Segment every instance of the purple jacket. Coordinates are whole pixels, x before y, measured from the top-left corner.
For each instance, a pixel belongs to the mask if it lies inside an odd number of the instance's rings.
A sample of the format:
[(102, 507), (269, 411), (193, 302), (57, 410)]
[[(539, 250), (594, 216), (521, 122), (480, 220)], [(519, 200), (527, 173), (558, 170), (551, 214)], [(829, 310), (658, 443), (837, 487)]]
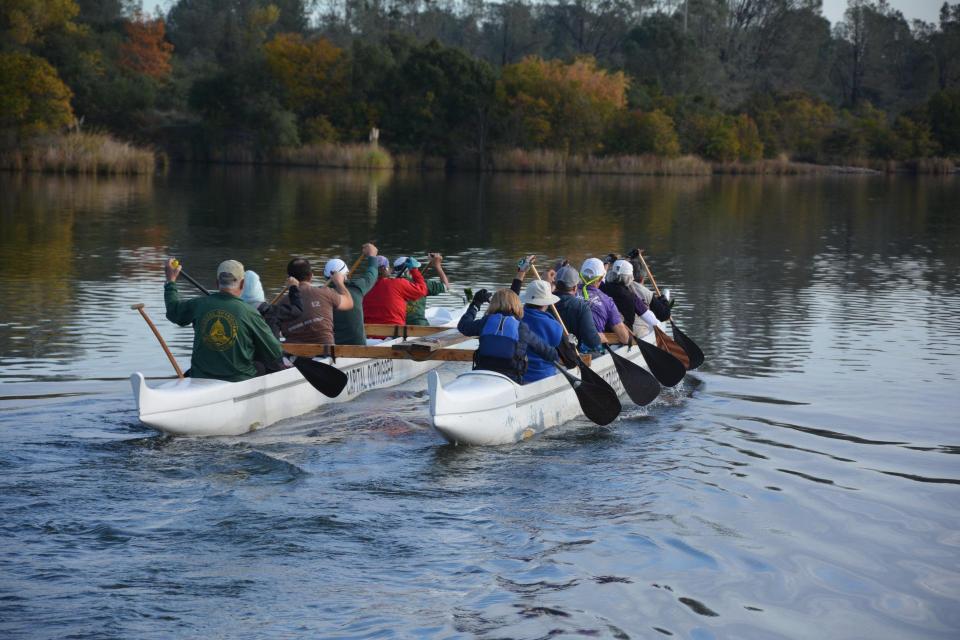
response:
[(623, 319), (613, 299), (604, 293), (598, 288), (592, 285), (587, 287), (585, 293), (582, 284), (578, 288), (579, 295), (588, 301), (593, 317), (594, 323), (598, 332), (604, 332), (612, 329), (612, 327), (622, 322)]

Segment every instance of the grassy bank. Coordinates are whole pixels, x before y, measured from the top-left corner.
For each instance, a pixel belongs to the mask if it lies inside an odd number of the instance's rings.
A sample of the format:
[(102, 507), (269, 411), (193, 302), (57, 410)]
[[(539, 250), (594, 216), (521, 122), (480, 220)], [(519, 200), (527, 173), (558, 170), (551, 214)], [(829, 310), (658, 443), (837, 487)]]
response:
[(0, 170), (27, 171), (61, 173), (128, 175), (153, 173), (157, 167), (158, 161), (157, 154), (152, 150), (139, 147), (117, 140), (109, 135), (96, 133), (68, 133), (70, 134), (45, 136), (22, 144), (17, 148), (0, 150)]
[(629, 174), (636, 175), (709, 175), (712, 170), (709, 163), (697, 157), (688, 155), (673, 158), (653, 155), (621, 156), (593, 156), (569, 155), (557, 151), (513, 149), (493, 152), (489, 166), (493, 171), (535, 173)]

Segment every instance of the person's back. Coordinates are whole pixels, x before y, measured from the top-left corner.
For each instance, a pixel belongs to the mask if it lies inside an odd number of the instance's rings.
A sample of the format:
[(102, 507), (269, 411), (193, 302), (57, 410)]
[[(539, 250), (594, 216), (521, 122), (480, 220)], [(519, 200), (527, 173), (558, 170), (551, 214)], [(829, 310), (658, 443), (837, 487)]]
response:
[[(281, 346), (259, 313), (250, 305), (240, 299), (243, 281), (243, 269), (239, 262), (230, 260), (222, 263), (218, 269), (218, 280), (221, 290), (208, 296), (203, 296), (181, 301), (175, 283), (181, 269), (172, 267), (172, 260), (166, 264), (167, 281), (165, 288), (166, 318), (179, 326), (194, 325), (194, 338), (190, 372), (190, 377), (213, 379), (236, 382), (255, 377), (258, 372), (254, 362), (274, 362), (282, 357)], [(229, 279), (235, 285), (231, 288), (225, 284)]]
[[(548, 345), (553, 346), (559, 345), (563, 335), (563, 331), (559, 322), (553, 317), (551, 313), (527, 306), (524, 310), (522, 321), (536, 335)], [(556, 374), (557, 370), (554, 364), (543, 359), (534, 350), (527, 353), (528, 362), (526, 371), (523, 375), (523, 382), (528, 383), (543, 379)]]
[[(353, 308), (348, 310), (336, 310), (333, 315), (335, 343), (339, 345), (366, 345), (366, 334), (364, 328), (365, 316), (364, 318), (363, 300), (376, 283), (378, 275), (377, 249), (371, 242), (363, 245), (362, 249), (364, 256), (363, 261), (349, 280), (345, 280), (345, 286), (353, 300)], [(329, 278), (340, 261), (330, 260), (324, 270), (325, 276)]]
[(346, 310), (353, 307), (353, 299), (344, 286), (345, 271), (332, 274), (330, 280), (334, 287), (316, 286), (312, 284), (313, 274), (308, 261), (302, 258), (297, 258), (288, 263), (288, 274), (300, 282), (299, 289), (303, 311), (299, 317), (279, 323), (281, 331), (287, 342), (300, 343), (334, 344), (333, 314), (336, 309)]
[(421, 298), (427, 295), (427, 288), (423, 277), (419, 270), (419, 262), (410, 259), (409, 272), (412, 280), (388, 277), (389, 268), (381, 268), (381, 276), (373, 287), (363, 300), (364, 317), (366, 322), (376, 324), (402, 325), (406, 323), (407, 302)]
[(564, 266), (556, 272), (556, 293), (559, 299), (555, 306), (567, 330), (575, 336), (579, 342), (580, 350), (586, 352), (594, 352), (601, 350), (601, 339), (594, 322), (592, 311), (587, 301), (575, 295), (576, 286), (579, 281), (579, 275), (573, 267)]
[[(407, 302), (406, 321), (407, 325), (427, 326), (429, 323), (426, 317), (427, 297), (440, 295), (448, 290), (449, 281), (442, 267), (442, 255), (438, 253), (431, 253), (429, 265), (434, 267), (438, 276), (425, 280), (427, 295)], [(394, 272), (402, 269), (401, 274), (406, 279), (413, 279), (405, 271), (405, 257), (400, 264), (401, 258), (394, 262)]]

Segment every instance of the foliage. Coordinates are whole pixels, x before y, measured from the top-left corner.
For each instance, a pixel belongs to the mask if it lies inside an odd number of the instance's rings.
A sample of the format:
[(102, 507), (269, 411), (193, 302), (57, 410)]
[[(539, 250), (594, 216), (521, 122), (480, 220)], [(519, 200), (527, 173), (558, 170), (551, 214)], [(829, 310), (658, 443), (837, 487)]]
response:
[(950, 155), (960, 155), (960, 89), (939, 92), (930, 99), (927, 108), (932, 134), (941, 147), (943, 153)]
[(657, 109), (649, 112), (633, 111), (624, 111), (619, 115), (607, 136), (606, 151), (613, 154), (651, 154), (668, 157), (674, 157), (680, 154), (679, 138), (674, 125), (673, 119), (661, 110)]
[(172, 69), (170, 61), (174, 46), (165, 40), (165, 22), (161, 19), (148, 19), (141, 14), (137, 14), (132, 19), (125, 22), (124, 27), (127, 38), (119, 47), (119, 66), (157, 80), (163, 80), (169, 76)]
[(21, 47), (35, 44), (43, 40), (47, 33), (58, 30), (69, 30), (77, 27), (73, 21), (80, 9), (74, 0), (4, 0), (0, 7), (0, 43), (9, 43)]
[(626, 104), (627, 76), (622, 72), (608, 72), (598, 68), (595, 59), (587, 57), (579, 58), (568, 64), (557, 60), (547, 61), (537, 57), (529, 57), (518, 63), (504, 67), (497, 91), (498, 106), (507, 125), (506, 137), (509, 142), (525, 147), (539, 146), (576, 152), (597, 150), (597, 142), (618, 113)]
[(27, 136), (59, 128), (72, 123), (73, 115), (70, 104), (71, 93), (69, 88), (61, 81), (55, 69), (44, 59), (25, 53), (0, 53), (0, 131), (12, 131), (21, 136)]

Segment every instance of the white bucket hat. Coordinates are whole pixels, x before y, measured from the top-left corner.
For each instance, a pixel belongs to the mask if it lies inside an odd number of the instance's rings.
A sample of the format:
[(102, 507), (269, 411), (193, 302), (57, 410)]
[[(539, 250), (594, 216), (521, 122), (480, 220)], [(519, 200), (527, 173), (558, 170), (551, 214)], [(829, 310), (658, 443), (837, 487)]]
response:
[(324, 268), (324, 278), (330, 278), (335, 273), (344, 272), (348, 270), (346, 263), (342, 260), (338, 258), (334, 258), (327, 262)]
[(539, 306), (545, 306), (553, 304), (559, 301), (559, 297), (552, 293), (548, 282), (540, 280), (529, 282), (523, 293), (522, 300), (523, 304), (529, 304)]
[(603, 262), (597, 258), (589, 258), (584, 261), (580, 269), (580, 272), (587, 281), (604, 276), (606, 272)]

